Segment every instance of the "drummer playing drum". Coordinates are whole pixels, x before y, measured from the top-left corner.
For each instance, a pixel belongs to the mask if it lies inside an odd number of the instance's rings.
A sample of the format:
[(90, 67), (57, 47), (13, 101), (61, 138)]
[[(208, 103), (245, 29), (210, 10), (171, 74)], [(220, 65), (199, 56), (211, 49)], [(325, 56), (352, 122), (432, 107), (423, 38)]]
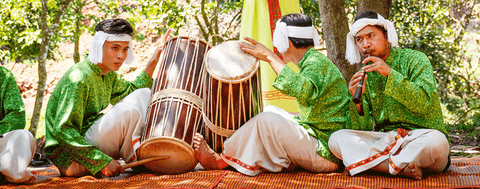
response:
[[(89, 174), (95, 175), (100, 172), (106, 176), (115, 176), (125, 171), (116, 159), (122, 158), (128, 163), (136, 160), (133, 148), (134, 144), (140, 136), (135, 137), (135, 133), (139, 133), (139, 128), (143, 126), (143, 122), (150, 95), (150, 88), (152, 84), (152, 75), (157, 64), (163, 43), (169, 34), (170, 29), (160, 41), (159, 46), (141, 74), (132, 82), (125, 81), (116, 73), (124, 63), (128, 64), (133, 61), (132, 37), (133, 28), (125, 19), (109, 19), (101, 22), (95, 27), (96, 33), (91, 44), (88, 58), (70, 68), (60, 80), (52, 94), (47, 107), (45, 119), (46, 123), (46, 141), (45, 152), (64, 176), (81, 176)], [(100, 112), (110, 104), (114, 104), (113, 108), (105, 114)]]
[[(291, 170), (297, 166), (312, 172), (333, 172), (337, 170), (341, 161), (332, 154), (328, 147), (328, 138), (334, 131), (345, 128), (346, 114), (350, 98), (346, 83), (336, 66), (323, 55), (315, 50), (314, 46), (319, 45), (319, 36), (309, 17), (302, 14), (296, 13), (283, 16), (277, 23), (273, 38), (273, 44), (283, 56), (283, 60), (263, 45), (248, 37), (244, 38), (247, 42), (240, 42), (241, 50), (251, 54), (261, 60), (268, 62), (278, 75), (273, 86), (283, 93), (296, 98), (300, 111), (300, 117), (292, 115), (280, 108), (273, 106), (264, 107), (264, 112), (257, 115), (247, 122), (225, 141), (223, 152), (219, 155), (211, 149), (201, 134), (197, 133), (194, 138), (195, 155), (205, 170), (224, 169), (230, 166), (242, 173), (250, 176), (254, 176), (262, 172), (279, 172), (283, 170)], [(296, 73), (285, 64), (291, 61), (300, 68), (300, 72)]]

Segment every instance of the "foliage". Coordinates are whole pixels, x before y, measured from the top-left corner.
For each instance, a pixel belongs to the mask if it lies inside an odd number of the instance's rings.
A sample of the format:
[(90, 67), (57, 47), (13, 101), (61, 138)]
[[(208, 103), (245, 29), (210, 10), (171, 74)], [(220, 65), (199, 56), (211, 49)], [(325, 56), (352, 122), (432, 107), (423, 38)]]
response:
[(466, 123), (480, 125), (479, 119), (480, 115), (478, 108), (480, 104), (480, 92), (478, 86), (474, 87), (480, 80), (480, 78), (471, 73), (471, 70), (477, 69), (469, 67), (471, 61), (469, 57), (465, 55), (466, 51), (466, 45), (462, 42), (469, 20), (479, 16), (478, 12), (473, 12), (476, 0), (406, 0), (402, 1), (394, 1), (391, 10), (390, 19), (396, 24), (397, 32), (399, 36), (399, 43), (401, 47), (419, 50), (427, 55), (430, 59), (434, 70), (434, 74), (436, 78), (439, 95), (444, 106), (443, 111), (447, 124), (453, 124), (461, 118), (460, 123)]
[[(98, 10), (98, 14), (93, 15), (87, 13), (78, 15), (80, 20), (91, 21), (86, 25), (81, 27), (85, 29), (91, 34), (95, 33), (94, 27), (100, 22), (106, 19), (116, 18), (120, 17), (124, 18), (131, 24), (133, 28), (136, 28), (138, 24), (142, 21), (142, 17), (138, 13), (138, 9), (139, 5), (125, 1), (98, 0), (91, 1), (87, 0), (75, 0), (83, 3), (77, 3), (77, 6), (95, 5)], [(137, 40), (143, 40), (142, 35), (141, 37), (136, 30), (134, 35)]]
[(156, 23), (154, 28), (149, 28), (150, 32), (154, 32), (157, 34), (164, 33), (168, 30), (167, 26), (172, 29), (172, 34), (178, 35), (179, 29), (187, 24), (187, 16), (193, 14), (193, 11), (189, 5), (175, 0), (156, 1), (146, 0), (138, 0), (139, 11), (139, 15), (153, 23)]
[[(301, 13), (306, 15), (310, 17), (313, 21), (313, 25), (316, 27), (319, 32), (320, 37), (323, 38), (323, 34), (320, 14), (318, 0), (300, 0), (299, 3), (300, 3)], [(344, 2), (347, 18), (352, 21), (356, 13), (355, 11), (356, 1), (354, 0), (345, 0)]]
[(0, 8), (0, 62), (9, 61), (15, 61), (20, 62), (22, 58), (27, 59), (31, 59), (37, 56), (41, 41), (40, 36), (40, 32), (38, 23), (39, 17), (40, 2), (23, 0), (24, 1), (10, 0), (5, 0)]
[(351, 23), (352, 23), (357, 13), (356, 10), (356, 0), (345, 0), (344, 2), (345, 6), (346, 14), (350, 24)]
[(194, 18), (200, 31), (204, 38), (211, 42), (213, 46), (224, 41), (238, 39), (239, 33), (237, 30), (241, 17), (242, 9), (243, 5), (243, 1), (236, 2), (236, 1), (225, 2), (221, 2), (218, 0), (215, 2), (205, 2), (205, 0), (201, 0), (200, 7), (192, 4), (196, 11), (196, 15), (194, 15)]
[(306, 15), (310, 17), (312, 19), (313, 25), (314, 26), (316, 27), (319, 32), (319, 36), (323, 36), (323, 33), (321, 29), (322, 25), (321, 23), (321, 19), (318, 2), (317, 0), (300, 0), (299, 2), (301, 10), (301, 13)]
[[(168, 0), (157, 2), (153, 2), (149, 0), (138, 0), (139, 11), (139, 15), (151, 22), (157, 23), (155, 27), (149, 30), (155, 30), (156, 34), (164, 33), (168, 28), (172, 28), (172, 32), (174, 35), (178, 35), (181, 29), (186, 27), (190, 30), (198, 29), (205, 40), (213, 40), (216, 45), (216, 41), (220, 42), (224, 40), (238, 39), (238, 32), (234, 31), (238, 28), (241, 12), (241, 8), (243, 5), (243, 1), (216, 2), (210, 1), (193, 2), (187, 0), (183, 1), (179, 0)], [(194, 23), (197, 25), (190, 25)]]
[[(40, 18), (41, 4), (39, 0), (3, 0), (3, 4), (0, 8), (0, 62), (8, 61), (17, 62), (22, 62), (26, 60), (34, 60), (38, 57), (40, 49), (41, 40)], [(52, 36), (52, 42), (49, 48), (48, 57), (50, 59), (55, 57), (55, 53), (54, 49), (58, 48), (58, 43), (66, 41), (69, 37), (71, 22), (68, 17), (63, 17), (59, 24), (62, 29)], [(56, 13), (55, 10), (58, 10), (60, 4), (60, 0), (48, 0), (48, 13), (50, 18), (54, 18)], [(51, 21), (52, 20), (48, 20), (49, 25)]]

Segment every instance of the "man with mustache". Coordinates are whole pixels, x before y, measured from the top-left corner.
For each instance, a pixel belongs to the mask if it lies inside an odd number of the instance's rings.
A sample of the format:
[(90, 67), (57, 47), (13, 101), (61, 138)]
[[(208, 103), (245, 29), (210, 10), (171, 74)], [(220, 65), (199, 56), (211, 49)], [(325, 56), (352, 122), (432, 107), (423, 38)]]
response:
[(349, 113), (350, 117), (347, 128), (358, 129), (356, 130), (341, 130), (332, 134), (329, 140), (329, 146), (333, 154), (343, 160), (344, 164), (351, 176), (369, 169), (394, 175), (404, 175), (418, 180), (422, 178), (423, 171), (440, 172), (449, 167), (449, 147), (446, 130), (443, 123), (443, 119), (431, 64), (426, 55), (415, 50), (396, 48), (398, 44), (397, 36), (393, 23), (385, 19), (380, 15), (369, 10), (357, 16), (347, 36), (347, 45), (346, 58), (352, 64), (360, 62), (361, 57), (365, 58), (362, 62), (365, 66), (353, 76), (349, 83), (349, 90), (353, 97), (359, 83), (364, 75), (361, 103), (357, 104), (351, 102)]

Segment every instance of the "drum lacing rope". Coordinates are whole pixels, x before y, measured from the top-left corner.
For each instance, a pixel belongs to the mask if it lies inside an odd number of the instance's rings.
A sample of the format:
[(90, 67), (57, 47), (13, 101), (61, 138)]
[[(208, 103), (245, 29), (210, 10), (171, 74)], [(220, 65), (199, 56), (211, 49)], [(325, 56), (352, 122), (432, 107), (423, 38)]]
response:
[(204, 122), (206, 126), (216, 134), (219, 135), (226, 137), (230, 137), (236, 130), (226, 129), (221, 127), (214, 124), (206, 117), (205, 112), (202, 113)]
[(193, 103), (195, 105), (201, 110), (203, 101), (202, 100), (200, 97), (195, 94), (191, 92), (186, 90), (173, 88), (168, 88), (170, 89), (166, 89), (155, 92), (155, 93), (152, 98), (153, 100), (150, 102), (154, 102), (158, 100), (159, 99), (166, 97), (175, 97), (177, 98), (186, 100)]

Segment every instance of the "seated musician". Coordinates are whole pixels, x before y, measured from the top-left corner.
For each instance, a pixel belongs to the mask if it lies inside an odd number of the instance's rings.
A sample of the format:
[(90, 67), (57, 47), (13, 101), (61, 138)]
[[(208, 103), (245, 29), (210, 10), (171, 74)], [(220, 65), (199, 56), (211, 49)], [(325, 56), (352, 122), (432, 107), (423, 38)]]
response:
[(422, 178), (423, 171), (440, 172), (449, 167), (449, 145), (443, 119), (431, 64), (426, 55), (414, 50), (397, 48), (397, 35), (393, 23), (385, 19), (380, 15), (369, 10), (357, 16), (347, 36), (347, 46), (346, 57), (350, 63), (359, 63), (362, 55), (364, 64), (370, 63), (353, 75), (349, 83), (349, 92), (353, 95), (361, 79), (365, 75), (361, 100), (359, 104), (350, 103), (350, 112), (351, 120), (347, 122), (347, 126), (359, 130), (341, 130), (332, 134), (329, 141), (329, 146), (333, 154), (342, 160), (351, 175), (355, 175), (366, 170), (370, 170), (398, 175), (404, 175), (418, 180)]
[[(244, 42), (240, 43), (242, 50), (264, 61), (268, 62), (278, 75), (273, 86), (285, 94), (296, 98), (300, 111), (301, 118), (295, 117), (284, 110), (274, 106), (267, 106), (264, 111), (251, 119), (241, 127), (229, 138), (225, 142), (222, 154), (215, 153), (208, 145), (201, 134), (197, 133), (194, 138), (194, 146), (197, 159), (206, 170), (226, 168), (230, 166), (242, 173), (250, 176), (254, 176), (262, 172), (279, 172), (283, 170), (291, 170), (297, 166), (312, 172), (335, 172), (339, 167), (340, 161), (333, 156), (328, 148), (328, 139), (330, 134), (337, 130), (345, 128), (346, 113), (350, 99), (346, 83), (337, 67), (323, 55), (315, 50), (314, 46), (319, 44), (318, 34), (312, 23), (311, 18), (305, 15), (296, 13), (283, 16), (277, 23), (273, 38), (273, 44), (283, 56), (283, 60), (263, 45), (250, 38), (244, 38), (251, 43)], [(296, 73), (286, 66), (286, 62), (292, 62), (299, 66), (301, 73)]]
[[(128, 82), (122, 79), (116, 72), (122, 65), (131, 63), (134, 59), (132, 39), (133, 28), (125, 19), (109, 19), (101, 22), (95, 27), (96, 33), (92, 41), (87, 59), (71, 67), (59, 81), (49, 100), (46, 112), (46, 139), (45, 152), (64, 176), (80, 176), (88, 174), (95, 175), (99, 172), (106, 176), (116, 176), (125, 171), (117, 160), (121, 158), (128, 163), (135, 161), (134, 146), (138, 147), (140, 129), (143, 124), (150, 95), (150, 89), (153, 81), (151, 77), (159, 58), (163, 43), (169, 32), (161, 39), (160, 45), (139, 76), (132, 82)], [(101, 113), (110, 104), (114, 104), (113, 108), (106, 113)]]
[(27, 168), (34, 155), (36, 147), (36, 143), (32, 134), (28, 130), (23, 130), (25, 127), (25, 111), (23, 102), (13, 74), (7, 69), (2, 66), (0, 66), (0, 130), (0, 176), (3, 175), (7, 182), (22, 183), (31, 183), (36, 181), (36, 177), (26, 169)]

